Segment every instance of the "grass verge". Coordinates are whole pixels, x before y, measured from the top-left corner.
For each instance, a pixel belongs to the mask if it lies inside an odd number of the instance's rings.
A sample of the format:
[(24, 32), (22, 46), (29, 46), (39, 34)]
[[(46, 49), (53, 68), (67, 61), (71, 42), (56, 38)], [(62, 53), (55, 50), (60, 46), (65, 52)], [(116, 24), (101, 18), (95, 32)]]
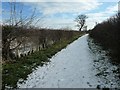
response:
[(69, 44), (84, 34), (84, 33), (81, 34), (74, 37), (69, 40), (63, 40), (55, 44), (50, 47), (40, 51), (36, 51), (36, 52), (30, 55), (23, 57), (19, 59), (14, 62), (12, 62), (4, 63), (2, 66), (3, 70), (2, 71), (2, 89), (9, 88), (7, 87), (12, 88), (17, 88), (17, 83), (19, 79), (23, 79), (24, 80), (26, 79), (28, 74), (32, 73), (33, 69), (34, 69), (38, 66), (44, 66), (42, 65), (46, 62), (49, 62), (49, 59), (47, 58), (51, 58), (51, 57), (62, 49), (66, 47)]

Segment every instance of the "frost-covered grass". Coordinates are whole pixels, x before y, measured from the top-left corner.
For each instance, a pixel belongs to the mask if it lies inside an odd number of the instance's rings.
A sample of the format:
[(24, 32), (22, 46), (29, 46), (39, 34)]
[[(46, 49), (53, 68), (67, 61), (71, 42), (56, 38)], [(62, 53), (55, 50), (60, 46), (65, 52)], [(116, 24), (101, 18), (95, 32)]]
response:
[(3, 75), (2, 80), (2, 84), (3, 90), (6, 86), (6, 88), (10, 87), (15, 88), (17, 87), (17, 84), (18, 80), (23, 79), (23, 80), (27, 78), (27, 75), (31, 73), (33, 70), (34, 69), (38, 66), (44, 66), (42, 65), (46, 62), (49, 62), (49, 58), (51, 58), (51, 57), (62, 49), (66, 47), (67, 45), (75, 40), (79, 37), (83, 35), (84, 34), (80, 34), (80, 35), (74, 37), (69, 40), (61, 40), (61, 41), (56, 43), (50, 47), (40, 51), (36, 51), (36, 52), (30, 55), (23, 57), (19, 59), (14, 62), (10, 62), (6, 63), (3, 64), (2, 77)]

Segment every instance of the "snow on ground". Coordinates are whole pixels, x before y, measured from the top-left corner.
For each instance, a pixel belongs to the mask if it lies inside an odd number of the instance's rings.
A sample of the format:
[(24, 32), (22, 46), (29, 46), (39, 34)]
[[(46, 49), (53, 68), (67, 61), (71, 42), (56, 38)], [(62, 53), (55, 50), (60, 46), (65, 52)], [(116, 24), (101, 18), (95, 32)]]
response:
[(88, 36), (88, 34), (85, 35), (81, 37), (80, 38), (69, 45), (64, 49), (59, 52), (50, 59), (52, 61), (41, 67), (40, 66), (29, 75), (28, 76), (27, 80), (23, 83), (22, 84), (18, 83), (18, 87), (21, 88), (93, 88), (100, 87), (98, 86), (102, 84), (101, 83), (100, 78), (97, 77), (97, 73), (94, 66), (95, 66), (94, 63), (95, 57), (92, 53), (88, 45), (88, 40), (87, 42)]

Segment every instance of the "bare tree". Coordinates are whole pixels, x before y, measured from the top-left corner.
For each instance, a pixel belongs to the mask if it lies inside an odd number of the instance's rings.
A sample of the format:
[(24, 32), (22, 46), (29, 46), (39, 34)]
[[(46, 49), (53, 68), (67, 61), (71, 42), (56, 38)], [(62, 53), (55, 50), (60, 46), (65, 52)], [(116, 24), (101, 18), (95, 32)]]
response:
[[(33, 11), (31, 15), (30, 13), (30, 16), (24, 16), (23, 13), (23, 5), (22, 3), (14, 2), (9, 2), (10, 8), (9, 14), (10, 12), (10, 14), (7, 19), (3, 21), (4, 24), (2, 28), (3, 35), (2, 36), (2, 51), (3, 59), (7, 60), (11, 60), (12, 56), (12, 51), (16, 49), (16, 48), (20, 46), (23, 41), (23, 38), (26, 37), (23, 30), (26, 29), (30, 28), (33, 23), (37, 23), (39, 20), (35, 14), (36, 14), (36, 7)], [(18, 38), (22, 38), (18, 40), (20, 41), (18, 43), (17, 41), (17, 45), (13, 48), (10, 48), (11, 42), (17, 39)], [(18, 7), (20, 8), (17, 8)], [(36, 20), (38, 21), (35, 21)]]
[(78, 24), (76, 25), (79, 29), (79, 31), (81, 31), (85, 24), (86, 20), (88, 17), (85, 15), (78, 15), (75, 20)]

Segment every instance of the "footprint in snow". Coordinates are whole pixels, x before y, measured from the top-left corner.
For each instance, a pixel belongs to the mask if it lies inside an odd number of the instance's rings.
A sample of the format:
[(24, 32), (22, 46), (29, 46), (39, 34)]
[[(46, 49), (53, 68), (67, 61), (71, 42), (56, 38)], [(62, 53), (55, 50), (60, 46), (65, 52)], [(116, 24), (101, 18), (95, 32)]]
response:
[(88, 81), (87, 83), (91, 88), (92, 86)]

